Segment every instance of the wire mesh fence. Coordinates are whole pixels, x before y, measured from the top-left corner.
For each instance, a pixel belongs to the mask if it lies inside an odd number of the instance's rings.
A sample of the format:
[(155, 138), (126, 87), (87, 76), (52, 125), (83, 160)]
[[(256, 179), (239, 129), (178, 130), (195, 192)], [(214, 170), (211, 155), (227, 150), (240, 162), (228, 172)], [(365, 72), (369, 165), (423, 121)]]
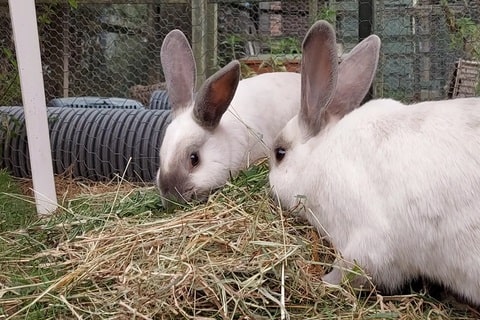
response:
[[(311, 24), (318, 19), (329, 20), (336, 28), (339, 55), (346, 53), (367, 34), (376, 33), (382, 40), (381, 57), (372, 93), (374, 97), (389, 97), (408, 102), (455, 97), (459, 95), (478, 95), (478, 61), (480, 57), (480, 2), (476, 0), (449, 1), (443, 0), (374, 0), (368, 1), (336, 0), (241, 1), (231, 0), (108, 0), (40, 0), (36, 2), (46, 97), (47, 101), (67, 97), (109, 97), (134, 99), (149, 108), (153, 91), (164, 89), (160, 52), (162, 40), (169, 31), (175, 28), (182, 30), (190, 41), (196, 58), (198, 85), (222, 66), (234, 59), (240, 59), (244, 78), (266, 71), (299, 71), (302, 39)], [(0, 0), (0, 106), (21, 106), (21, 95), (7, 0)], [(155, 140), (151, 148), (157, 148), (159, 143)], [(461, 64), (465, 69), (456, 68)]]
[[(340, 50), (347, 52), (359, 41), (359, 25), (365, 22), (371, 25), (371, 32), (378, 34), (383, 40), (381, 61), (375, 87), (375, 96), (390, 96), (410, 101), (415, 101), (446, 96), (445, 90), (458, 59), (475, 60), (480, 59), (480, 5), (478, 1), (408, 0), (362, 1), (371, 6), (371, 15), (361, 16), (361, 1), (290, 0), (286, 1), (157, 0), (120, 1), (77, 1), (37, 1), (37, 8), (47, 100), (60, 97), (83, 96), (137, 97), (142, 103), (149, 104), (145, 94), (161, 87), (163, 77), (159, 55), (162, 39), (173, 28), (181, 29), (190, 40), (197, 56), (200, 81), (233, 59), (241, 59), (256, 72), (260, 65), (266, 70), (297, 70), (298, 66), (289, 67), (288, 61), (297, 62), (303, 37), (311, 23), (318, 19), (326, 19), (335, 24)], [(0, 101), (2, 105), (16, 105), (21, 103), (14, 48), (7, 3), (3, 0), (0, 4), (1, 34)]]

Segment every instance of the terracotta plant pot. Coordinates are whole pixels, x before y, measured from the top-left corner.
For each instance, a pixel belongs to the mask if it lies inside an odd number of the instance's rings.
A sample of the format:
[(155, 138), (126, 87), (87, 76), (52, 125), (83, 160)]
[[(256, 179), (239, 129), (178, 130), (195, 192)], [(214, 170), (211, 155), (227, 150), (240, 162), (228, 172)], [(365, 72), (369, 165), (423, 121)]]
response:
[(244, 77), (247, 76), (269, 72), (280, 72), (284, 71), (295, 72), (300, 72), (301, 55), (287, 55), (283, 56), (263, 55), (252, 57), (239, 59), (242, 65), (242, 74)]

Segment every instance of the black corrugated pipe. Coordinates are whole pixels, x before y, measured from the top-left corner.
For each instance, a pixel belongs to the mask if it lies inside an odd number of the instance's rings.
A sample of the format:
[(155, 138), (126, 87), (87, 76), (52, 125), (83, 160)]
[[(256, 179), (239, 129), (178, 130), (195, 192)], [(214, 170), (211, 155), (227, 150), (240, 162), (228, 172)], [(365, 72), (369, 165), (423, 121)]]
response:
[(163, 110), (171, 109), (168, 94), (166, 90), (157, 90), (152, 93), (152, 94), (150, 98), (149, 107), (150, 108), (152, 109)]
[(106, 109), (140, 109), (147, 108), (145, 109), (167, 110), (171, 109), (167, 90), (156, 90), (151, 94), (148, 106), (144, 106), (138, 101), (133, 99), (117, 98), (110, 98), (89, 96), (62, 98), (56, 98), (49, 101), (46, 107), (58, 107), (81, 108)]
[(81, 108), (104, 109), (143, 109), (144, 107), (140, 102), (135, 100), (131, 99), (108, 97), (82, 96), (80, 97), (54, 98), (48, 102), (47, 107), (60, 107)]
[[(122, 175), (125, 171), (125, 179), (132, 181), (153, 181), (159, 164), (159, 150), (167, 126), (171, 121), (170, 110), (122, 109), (89, 109), (67, 108), (47, 108), (54, 173), (59, 174), (66, 172), (75, 177), (82, 177), (94, 180), (112, 179), (116, 174)], [(30, 177), (31, 173), (23, 107), (0, 107), (0, 167), (9, 169), (15, 177)]]

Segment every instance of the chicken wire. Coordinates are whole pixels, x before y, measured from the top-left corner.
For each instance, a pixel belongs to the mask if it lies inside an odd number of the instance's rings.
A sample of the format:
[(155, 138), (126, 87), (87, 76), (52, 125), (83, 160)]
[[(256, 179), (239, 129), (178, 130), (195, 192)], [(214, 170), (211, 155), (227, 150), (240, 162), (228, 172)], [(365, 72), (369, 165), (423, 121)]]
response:
[[(96, 0), (36, 0), (45, 89), (47, 102), (55, 98), (84, 96), (128, 98), (135, 99), (148, 108), (152, 91), (165, 89), (160, 56), (160, 48), (165, 35), (174, 28), (183, 30), (192, 45), (197, 62), (197, 85), (234, 58), (242, 61), (242, 75), (246, 77), (268, 71), (299, 71), (302, 40), (310, 25), (318, 19), (328, 20), (335, 26), (339, 56), (350, 50), (368, 33), (376, 33), (383, 41), (377, 74), (372, 89), (372, 97), (389, 97), (408, 102), (454, 97), (454, 92), (468, 92), (479, 95), (478, 81), (459, 81), (456, 67), (461, 59), (474, 62), (480, 60), (480, 0), (449, 1), (439, 0), (374, 0), (370, 1), (330, 0), (251, 1), (219, 0), (138, 0), (134, 1)], [(21, 105), (21, 95), (7, 0), (0, 0), (0, 105), (7, 106)], [(475, 88), (467, 90), (456, 88), (466, 84)]]
[[(287, 59), (298, 60), (302, 39), (312, 22), (318, 19), (327, 19), (335, 24), (340, 50), (349, 51), (359, 40), (358, 24), (365, 19), (371, 19), (372, 31), (380, 36), (383, 42), (381, 59), (375, 87), (375, 96), (388, 96), (410, 101), (446, 97), (445, 88), (451, 79), (456, 61), (461, 58), (469, 60), (480, 59), (479, 1), (446, 1), (449, 14), (441, 4), (445, 1), (399, 0), (365, 1), (372, 4), (372, 17), (359, 17), (359, 1), (323, 1), (301, 0), (277, 1), (199, 1), (171, 0), (108, 4), (103, 1), (76, 1), (72, 2), (59, 1), (37, 1), (37, 8), (46, 95), (47, 99), (70, 96), (100, 96), (135, 97), (147, 105), (149, 92), (162, 87), (163, 77), (159, 54), (163, 37), (173, 28), (181, 29), (190, 41), (205, 42), (205, 48), (200, 48), (198, 61), (206, 61), (202, 70), (204, 78), (233, 59), (256, 60), (276, 70), (285, 70)], [(21, 103), (18, 76), (8, 9), (5, 0), (0, 7), (1, 23), (0, 101), (2, 105), (16, 105)], [(201, 35), (192, 39), (194, 31)]]

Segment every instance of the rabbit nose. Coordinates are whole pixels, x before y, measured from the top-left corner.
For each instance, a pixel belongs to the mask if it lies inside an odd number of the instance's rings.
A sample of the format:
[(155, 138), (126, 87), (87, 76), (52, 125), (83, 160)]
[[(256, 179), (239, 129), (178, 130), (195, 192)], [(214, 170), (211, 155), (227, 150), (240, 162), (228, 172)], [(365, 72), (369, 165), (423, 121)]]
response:
[(182, 189), (177, 188), (179, 187), (175, 187), (165, 186), (167, 187), (160, 186), (160, 192), (162, 196), (162, 201), (170, 202), (174, 202), (178, 203), (183, 204), (191, 200), (188, 195), (185, 194)]
[(172, 190), (160, 187), (160, 190), (162, 205), (166, 210), (167, 212), (171, 212), (177, 208), (187, 203), (191, 200), (181, 193), (176, 190)]
[(157, 186), (159, 190), (162, 197), (162, 202), (165, 207), (172, 204), (183, 204), (187, 203), (192, 200), (192, 196), (194, 195), (193, 189), (189, 182), (187, 177), (182, 175), (174, 174), (163, 174), (160, 172), (157, 179)]

